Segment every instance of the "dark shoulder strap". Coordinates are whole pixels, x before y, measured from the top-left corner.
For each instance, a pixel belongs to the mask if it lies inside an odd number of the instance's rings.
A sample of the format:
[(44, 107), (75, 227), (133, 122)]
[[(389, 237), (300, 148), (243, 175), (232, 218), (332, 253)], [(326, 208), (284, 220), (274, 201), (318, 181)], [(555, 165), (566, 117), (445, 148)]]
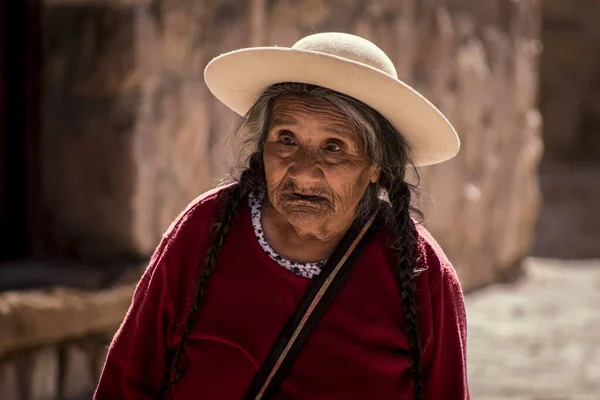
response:
[(319, 275), (315, 278), (304, 297), (280, 334), (245, 395), (244, 400), (261, 400), (271, 399), (287, 376), (291, 368), (315, 327), (345, 282), (353, 267), (377, 231), (380, 223), (375, 212), (363, 227), (349, 229), (332, 254)]

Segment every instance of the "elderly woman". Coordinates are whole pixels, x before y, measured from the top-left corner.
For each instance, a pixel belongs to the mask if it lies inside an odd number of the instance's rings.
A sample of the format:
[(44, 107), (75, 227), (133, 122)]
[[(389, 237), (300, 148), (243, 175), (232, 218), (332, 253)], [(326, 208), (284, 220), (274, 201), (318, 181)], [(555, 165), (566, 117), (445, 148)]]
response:
[(274, 47), (243, 49), (219, 56), (205, 68), (207, 86), (218, 99), (244, 117), (235, 133), (245, 152), (242, 169), (230, 182), (200, 196), (176, 219), (164, 236), (134, 293), (132, 305), (111, 344), (94, 399), (106, 399), (468, 399), (466, 371), (466, 325), (462, 291), (454, 269), (432, 237), (411, 216), (411, 188), (405, 180), (407, 167), (439, 163), (456, 155), (460, 144), (451, 125), (433, 105), (397, 78), (393, 64), (379, 48), (367, 40), (349, 34), (327, 33), (308, 36), (289, 48)]

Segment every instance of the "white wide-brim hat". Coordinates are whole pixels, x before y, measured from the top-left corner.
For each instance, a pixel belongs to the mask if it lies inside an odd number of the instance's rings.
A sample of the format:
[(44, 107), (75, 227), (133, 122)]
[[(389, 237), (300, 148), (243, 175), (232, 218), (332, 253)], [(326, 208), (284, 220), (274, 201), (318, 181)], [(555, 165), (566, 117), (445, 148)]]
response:
[(411, 87), (399, 79), (393, 63), (383, 51), (370, 41), (354, 35), (343, 33), (320, 33), (305, 37), (290, 47), (256, 47), (237, 50), (215, 57), (206, 67), (204, 75), (207, 86), (214, 96), (235, 112), (244, 116), (269, 85), (285, 82), (297, 82), (321, 86), (348, 95), (370, 106), (386, 118), (406, 140), (411, 148), (412, 161), (419, 166), (435, 164), (450, 159), (458, 153), (460, 142), (457, 134), (449, 121), (432, 103)]

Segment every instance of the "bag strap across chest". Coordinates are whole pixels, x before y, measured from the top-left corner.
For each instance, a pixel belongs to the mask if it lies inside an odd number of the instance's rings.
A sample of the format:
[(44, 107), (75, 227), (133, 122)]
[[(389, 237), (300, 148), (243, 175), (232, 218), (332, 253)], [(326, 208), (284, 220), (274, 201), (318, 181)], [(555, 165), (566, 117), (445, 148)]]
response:
[(244, 400), (264, 400), (271, 399), (287, 376), (293, 365), (317, 324), (345, 282), (353, 267), (377, 232), (380, 224), (377, 218), (378, 212), (375, 212), (363, 227), (351, 227), (342, 239), (323, 268), (321, 272), (313, 281), (307, 292), (288, 321), (262, 365), (245, 395)]

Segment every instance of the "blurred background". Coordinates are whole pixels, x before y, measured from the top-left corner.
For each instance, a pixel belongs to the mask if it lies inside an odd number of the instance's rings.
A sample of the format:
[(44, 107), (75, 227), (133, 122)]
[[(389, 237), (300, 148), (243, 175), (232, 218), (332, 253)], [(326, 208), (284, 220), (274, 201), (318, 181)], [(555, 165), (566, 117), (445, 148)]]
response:
[(457, 269), (465, 290), (469, 329), (468, 354), (470, 385), (473, 399), (600, 399), (600, 192), (600, 2), (591, 0), (9, 0), (0, 2), (0, 392), (1, 400), (89, 399), (103, 364), (107, 345), (127, 310), (135, 283), (163, 232), (193, 198), (215, 185), (223, 167), (213, 147), (232, 130), (236, 117), (210, 95), (202, 77), (204, 65), (221, 52), (254, 45), (289, 46), (307, 33), (338, 31), (360, 34), (378, 44), (395, 63), (399, 77), (415, 87), (441, 109), (456, 127), (463, 145), (457, 158), (440, 165), (422, 168), (421, 203), (427, 224)]

